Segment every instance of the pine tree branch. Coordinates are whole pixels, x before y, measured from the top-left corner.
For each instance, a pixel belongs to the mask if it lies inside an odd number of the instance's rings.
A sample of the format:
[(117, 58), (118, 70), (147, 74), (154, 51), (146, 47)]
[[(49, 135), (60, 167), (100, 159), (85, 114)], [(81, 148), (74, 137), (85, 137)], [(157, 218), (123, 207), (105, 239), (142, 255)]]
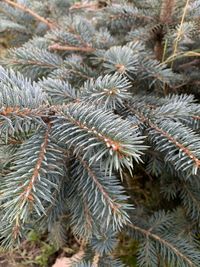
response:
[[(144, 116), (144, 114), (134, 107), (127, 104), (127, 106), (133, 113), (137, 115), (142, 123), (146, 123), (146, 125), (154, 130), (163, 136), (166, 137), (169, 143), (173, 143), (178, 149), (180, 151), (181, 151), (188, 156), (188, 158), (192, 160), (196, 169), (199, 169), (200, 167), (200, 159), (195, 156), (194, 152), (190, 151), (190, 149), (182, 143), (178, 141), (177, 140), (174, 136), (160, 128), (159, 126), (151, 121), (150, 116)], [(196, 119), (196, 116), (191, 116), (195, 119)], [(197, 118), (198, 120), (198, 115)], [(175, 125), (174, 126), (175, 128)], [(157, 141), (158, 143), (158, 140)]]
[[(49, 123), (45, 134), (44, 137), (44, 141), (41, 145), (41, 146), (37, 161), (36, 160), (36, 164), (34, 168), (32, 176), (29, 183), (24, 190), (25, 191), (21, 194), (22, 200), (22, 205), (24, 205), (24, 201), (34, 201), (34, 199), (32, 195), (32, 191), (35, 183), (37, 180), (39, 176), (39, 171), (40, 173), (41, 166), (43, 162), (48, 144), (49, 140), (48, 142), (49, 133), (51, 126), (51, 124)], [(20, 209), (22, 207), (21, 205)]]
[(150, 16), (144, 15), (145, 14), (140, 14), (135, 12), (131, 13), (132, 12), (128, 13), (124, 12), (124, 14), (122, 9), (122, 13), (110, 15), (109, 18), (112, 20), (110, 21), (118, 20), (122, 19), (127, 20), (131, 18), (132, 18), (136, 19), (134, 18), (141, 19), (147, 21), (151, 21), (155, 20)]
[(200, 166), (200, 161), (189, 149), (179, 142), (172, 136), (160, 128), (156, 125), (152, 123), (149, 122), (150, 127), (154, 129), (158, 132), (160, 133), (164, 136), (176, 146), (182, 151), (186, 154), (188, 155), (188, 157), (194, 161), (194, 163), (198, 169)]
[(183, 205), (186, 209), (188, 215), (194, 220), (200, 221), (200, 208), (199, 193), (198, 186), (197, 186), (193, 188), (191, 184), (185, 182), (181, 182), (179, 186), (180, 188), (180, 195)]
[(147, 230), (138, 226), (138, 225), (128, 223), (127, 226), (140, 233), (148, 238), (148, 237), (156, 241), (157, 241), (162, 244), (166, 247), (173, 251), (175, 254), (186, 262), (187, 262), (188, 266), (193, 267), (197, 267), (196, 264), (195, 264), (186, 256), (178, 249), (171, 243), (164, 239), (160, 236), (154, 233), (153, 233), (149, 230)]
[(63, 46), (58, 44), (54, 44), (48, 47), (49, 50), (66, 51), (82, 52), (94, 52), (96, 49), (92, 47), (88, 46), (89, 47), (84, 47), (68, 46)]
[(116, 203), (114, 199), (111, 199), (109, 195), (106, 191), (106, 190), (99, 182), (97, 177), (95, 173), (90, 166), (87, 161), (82, 158), (81, 156), (77, 156), (77, 157), (80, 161), (83, 166), (87, 171), (91, 179), (92, 179), (96, 186), (98, 188), (102, 195), (105, 199), (113, 212), (114, 213), (120, 213), (119, 211), (121, 207), (121, 205)]
[[(144, 137), (138, 136), (137, 132), (133, 130), (132, 125), (127, 122), (123, 121), (117, 116), (109, 112), (106, 112), (101, 109), (94, 109), (94, 106), (85, 105), (81, 104), (74, 104), (63, 110), (63, 115), (58, 118), (59, 130), (57, 132), (54, 128), (53, 135), (58, 137), (63, 142), (68, 143), (68, 144), (72, 143), (72, 130), (77, 129), (77, 135), (73, 139), (73, 144), (77, 144), (76, 152), (81, 147), (81, 143), (84, 143), (84, 146), (88, 148), (85, 154), (88, 154), (90, 150), (92, 152), (90, 160), (91, 162), (94, 160), (103, 160), (103, 157), (107, 156), (108, 160), (107, 164), (111, 161), (111, 166), (120, 170), (121, 164), (129, 166), (133, 156), (136, 161), (140, 160), (140, 155), (146, 147), (142, 145)], [(115, 161), (114, 163), (110, 155), (116, 154)], [(94, 151), (94, 147), (98, 146), (100, 151)], [(128, 142), (127, 136), (128, 136), (133, 140), (131, 144), (129, 139)], [(95, 116), (95, 123), (90, 124)], [(69, 135), (63, 135), (63, 132), (68, 132)], [(124, 126), (126, 129), (126, 134), (122, 129)], [(117, 134), (117, 136), (114, 134), (113, 129)], [(87, 117), (87, 122), (83, 119)], [(107, 130), (105, 133), (105, 126)], [(82, 140), (80, 144), (79, 139)], [(118, 129), (118, 133), (115, 131)]]
[(3, 116), (8, 117), (13, 115), (16, 116), (23, 118), (24, 116), (25, 118), (31, 116), (31, 117), (34, 116), (38, 117), (42, 117), (46, 114), (40, 110), (25, 108), (13, 107), (9, 107), (10, 106), (0, 109), (0, 115)]
[(58, 55), (54, 53), (52, 53), (43, 48), (40, 48), (32, 46), (26, 47), (28, 46), (23, 46), (21, 47), (9, 50), (8, 56), (3, 60), (3, 64), (4, 64), (16, 70), (19, 70), (23, 75), (32, 79), (33, 80), (37, 79), (43, 75), (47, 74), (53, 70), (61, 67), (63, 63), (63, 59)]
[[(98, 227), (106, 229), (111, 225), (113, 230), (121, 228), (129, 219), (126, 211), (131, 208), (127, 202), (127, 198), (118, 180), (114, 175), (110, 177), (103, 172), (98, 164), (99, 163), (89, 164), (88, 160), (84, 159), (81, 154), (80, 156), (74, 156), (71, 173), (72, 179), (70, 187), (73, 194), (70, 192), (69, 199), (70, 203), (69, 208), (73, 213), (71, 222), (73, 231), (76, 235), (86, 238), (94, 232), (98, 235), (99, 233)], [(100, 224), (96, 221), (96, 215), (100, 221)]]
[(0, 111), (0, 115), (7, 116), (8, 116), (14, 113), (15, 115), (20, 116), (26, 116), (32, 112), (33, 111), (27, 108), (23, 109), (23, 110), (18, 107), (5, 107), (7, 108), (2, 108)]
[[(49, 216), (52, 214), (50, 213), (54, 213), (55, 218), (54, 216), (55, 221), (59, 218), (55, 216), (55, 212), (53, 211), (58, 207), (56, 206), (62, 204), (64, 208), (65, 202), (57, 204), (60, 201), (61, 197), (61, 192), (63, 189), (64, 184), (65, 176), (62, 176), (60, 179), (59, 183), (57, 188), (54, 189), (54, 191), (52, 191), (52, 196), (53, 200), (52, 201), (45, 211), (45, 214), (41, 215), (43, 216), (39, 218), (38, 222), (39, 222), (45, 219), (46, 222), (46, 219), (49, 223)], [(61, 215), (62, 217), (62, 213), (61, 211)], [(54, 224), (54, 221), (53, 222)]]
[(9, 224), (5, 226), (4, 236), (5, 238), (4, 243), (8, 245), (12, 244), (12, 240), (19, 242), (22, 237), (23, 227), (31, 214), (35, 212), (40, 218), (42, 214), (45, 214), (45, 206), (52, 202), (53, 199), (52, 192), (57, 186), (58, 182), (64, 174), (61, 161), (60, 163), (61, 156), (61, 152), (56, 144), (52, 142), (49, 142), (50, 138), (49, 136), (50, 132), (51, 124), (50, 121), (45, 128), (41, 127), (39, 131), (32, 136), (19, 147), (16, 153), (11, 170), (4, 178), (6, 182), (1, 191), (1, 199), (3, 203), (4, 212), (2, 220), (9, 221)]
[(48, 64), (47, 62), (43, 63), (45, 62), (40, 62), (35, 60), (31, 60), (15, 59), (11, 59), (10, 61), (9, 59), (9, 64), (14, 65), (19, 65), (17, 64), (21, 65), (19, 64), (23, 65), (23, 64), (27, 66), (27, 65), (31, 65), (44, 67), (51, 69), (55, 68), (58, 66), (53, 64)]
[(45, 24), (51, 29), (55, 28), (56, 26), (57, 25), (44, 18), (39, 15), (29, 8), (24, 5), (20, 4), (21, 3), (14, 2), (10, 0), (1, 0), (4, 2), (8, 4), (9, 5), (21, 10), (22, 11), (28, 13), (34, 17), (36, 19), (41, 22)]
[(34, 201), (34, 199), (32, 195), (32, 191), (37, 180), (39, 176), (40, 169), (45, 156), (46, 150), (48, 143), (48, 138), (51, 125), (49, 124), (46, 131), (44, 136), (44, 140), (41, 146), (37, 161), (33, 170), (33, 173), (28, 184), (23, 190), (24, 190), (21, 194), (21, 204), (19, 209), (22, 209), (23, 206), (26, 201), (30, 201), (30, 202)]
[[(76, 238), (87, 240), (85, 248), (78, 242), (78, 249), (66, 260), (66, 267), (79, 266), (124, 266), (122, 262), (113, 260), (111, 254), (118, 241), (118, 232), (124, 229), (139, 243), (137, 259), (138, 266), (150, 266), (154, 267), (164, 265), (190, 267), (200, 266), (200, 255), (193, 236), (198, 226), (200, 214), (199, 192), (200, 158), (200, 106), (193, 96), (180, 93), (161, 98), (164, 87), (165, 94), (180, 87), (180, 92), (186, 92), (194, 83), (197, 89), (199, 66), (198, 34), (200, 29), (197, 23), (199, 1), (180, 0), (140, 1), (133, 0), (126, 3), (80, 3), (69, 6), (68, 1), (51, 1), (47, 0), (29, 4), (21, 0), (0, 0), (0, 32), (19, 32), (11, 41), (17, 45), (0, 63), (13, 71), (6, 71), (0, 68), (0, 146), (0, 173), (2, 177), (0, 187), (1, 219), (0, 232), (2, 244), (8, 247), (19, 242), (25, 237), (28, 230), (37, 222), (39, 231), (43, 229), (57, 235), (57, 241), (66, 242), (69, 232)], [(139, 184), (140, 189), (136, 194), (136, 203), (145, 204), (148, 193), (141, 191), (150, 191), (144, 186), (151, 175), (159, 180), (158, 186), (160, 191), (170, 202), (170, 208), (166, 202), (165, 211), (175, 207), (176, 211), (166, 212), (160, 210), (159, 201), (163, 196), (156, 198), (157, 203), (147, 207), (148, 211), (143, 213), (138, 206), (132, 213), (128, 212), (133, 208), (119, 175), (133, 177), (141, 168), (146, 174)], [(70, 14), (70, 10), (84, 11), (77, 14)], [(86, 14), (89, 10), (93, 11), (93, 19)], [(142, 161), (147, 165), (146, 170), (140, 166)], [(47, 6), (49, 15), (43, 15), (44, 11)], [(140, 165), (132, 173), (135, 163)], [(22, 24), (30, 23), (27, 29)], [(130, 219), (133, 214), (133, 226)], [(150, 182), (150, 187), (156, 185)], [(146, 155), (142, 156), (147, 149)]]

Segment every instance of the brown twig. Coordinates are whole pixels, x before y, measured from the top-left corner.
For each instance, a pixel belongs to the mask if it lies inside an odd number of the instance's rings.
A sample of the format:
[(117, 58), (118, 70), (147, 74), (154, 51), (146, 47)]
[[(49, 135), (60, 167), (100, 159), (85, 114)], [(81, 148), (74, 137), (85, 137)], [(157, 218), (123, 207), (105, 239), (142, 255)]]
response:
[(95, 49), (89, 46), (87, 47), (83, 47), (67, 46), (63, 46), (58, 44), (54, 44), (50, 46), (49, 45), (49, 50), (53, 50), (66, 51), (72, 51), (87, 52), (94, 52), (95, 50)]
[(31, 15), (36, 19), (41, 22), (47, 25), (50, 29), (55, 28), (56, 25), (48, 20), (49, 19), (46, 19), (42, 17), (29, 8), (24, 5), (14, 2), (10, 0), (1, 0), (4, 2), (11, 6), (12, 6), (25, 12), (30, 14)]
[(200, 63), (200, 59), (194, 59), (193, 61), (182, 64), (177, 68), (184, 70), (185, 68), (186, 70), (191, 67), (194, 66), (199, 65)]
[(176, 4), (176, 0), (163, 0), (161, 6), (160, 18), (160, 22), (166, 24), (166, 23), (170, 23), (172, 22), (172, 18), (173, 14)]
[[(160, 21), (161, 25), (166, 24), (168, 24), (172, 22), (172, 18), (176, 3), (176, 0), (162, 0), (161, 6), (160, 17)], [(156, 41), (154, 46), (154, 50), (155, 54), (157, 60), (162, 61), (165, 50), (165, 45), (163, 42), (164, 34), (163, 27), (160, 27), (156, 34)]]

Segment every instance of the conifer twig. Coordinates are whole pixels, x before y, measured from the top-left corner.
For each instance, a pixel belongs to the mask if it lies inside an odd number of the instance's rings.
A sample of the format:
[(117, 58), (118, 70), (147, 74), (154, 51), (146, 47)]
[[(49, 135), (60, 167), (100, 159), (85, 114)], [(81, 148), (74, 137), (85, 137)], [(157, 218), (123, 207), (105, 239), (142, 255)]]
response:
[(49, 19), (46, 19), (39, 15), (29, 8), (24, 5), (23, 5), (19, 3), (14, 2), (10, 0), (3, 0), (3, 2), (7, 3), (7, 4), (23, 11), (30, 14), (31, 15), (36, 19), (41, 22), (45, 24), (51, 29), (55, 27), (56, 25), (48, 20)]
[(54, 44), (50, 46), (49, 45), (49, 50), (67, 51), (72, 51), (87, 52), (94, 52), (95, 50), (94, 48), (89, 46), (88, 47), (84, 47), (68, 46), (63, 46), (58, 44)]
[[(45, 156), (47, 146), (48, 146), (49, 141), (48, 136), (49, 138), (49, 133), (51, 126), (49, 123), (46, 132), (44, 136), (44, 141), (41, 145), (41, 146), (37, 161), (36, 160), (36, 164), (33, 170), (33, 173), (31, 178), (30, 181), (26, 187), (25, 186), (24, 192), (21, 193), (21, 196), (23, 200), (32, 201), (34, 200), (34, 197), (32, 195), (32, 190), (34, 190), (34, 185), (38, 179), (40, 170)], [(23, 201), (22, 204), (23, 206)], [(22, 205), (21, 207), (23, 207)]]
[(186, 262), (187, 262), (188, 266), (195, 267), (195, 266), (191, 260), (190, 259), (190, 258), (185, 255), (175, 246), (167, 240), (166, 240), (160, 236), (152, 232), (151, 233), (151, 229), (146, 230), (146, 229), (140, 227), (134, 224), (129, 223), (128, 226), (129, 227), (138, 232), (142, 233), (143, 235), (152, 239), (159, 242), (171, 250), (177, 255), (181, 258)]

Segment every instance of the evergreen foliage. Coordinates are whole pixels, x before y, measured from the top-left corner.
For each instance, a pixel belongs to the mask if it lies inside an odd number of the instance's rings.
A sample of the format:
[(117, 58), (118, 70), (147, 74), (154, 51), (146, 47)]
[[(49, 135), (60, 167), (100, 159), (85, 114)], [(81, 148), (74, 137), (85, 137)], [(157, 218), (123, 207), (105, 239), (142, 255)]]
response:
[(200, 50), (200, 0), (183, 1), (177, 0), (104, 1), (75, 3), (63, 0), (16, 0), (1, 0), (0, 5), (0, 34), (12, 34), (11, 48), (5, 57), (1, 59), (0, 76), (0, 175), (1, 224), (0, 228), (1, 244), (7, 248), (18, 245), (35, 225), (40, 231), (48, 232), (50, 237), (61, 246), (66, 243), (68, 229), (80, 243), (80, 250), (69, 261), (69, 266), (90, 267), (105, 266), (120, 267), (125, 266), (120, 260), (113, 257), (113, 251), (117, 245), (119, 232), (123, 232), (138, 242), (137, 265), (143, 267), (200, 267), (199, 233), (200, 219), (200, 109), (199, 102)]

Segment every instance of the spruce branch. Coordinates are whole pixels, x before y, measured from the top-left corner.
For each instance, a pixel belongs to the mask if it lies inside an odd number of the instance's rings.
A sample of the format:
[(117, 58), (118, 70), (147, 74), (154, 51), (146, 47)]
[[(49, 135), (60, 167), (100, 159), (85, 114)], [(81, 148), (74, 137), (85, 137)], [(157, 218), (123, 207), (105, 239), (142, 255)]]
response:
[[(15, 154), (10, 173), (4, 178), (6, 182), (1, 189), (1, 195), (2, 207), (4, 208), (5, 212), (3, 217), (5, 221), (11, 221), (4, 230), (3, 236), (5, 237), (4, 243), (8, 244), (12, 241), (12, 237), (18, 241), (22, 238), (23, 227), (28, 221), (29, 217), (35, 211), (38, 217), (45, 213), (44, 201), (51, 203), (53, 201), (51, 192), (53, 188), (56, 188), (60, 177), (63, 175), (63, 171), (60, 165), (61, 152), (57, 146), (54, 143), (50, 142), (50, 134), (51, 126), (49, 123), (46, 127), (41, 129), (20, 146), (20, 147)], [(57, 167), (55, 164), (55, 156), (57, 160)], [(48, 166), (48, 172), (44, 169)], [(34, 152), (32, 151), (34, 146)], [(54, 155), (51, 155), (53, 151)], [(17, 183), (17, 189), (15, 187)]]
[[(128, 22), (132, 22), (132, 20), (138, 19), (142, 21), (144, 20), (149, 22), (153, 20), (153, 18), (149, 16), (142, 13), (142, 10), (135, 8), (129, 5), (114, 5), (116, 6), (109, 7), (107, 8), (109, 12), (111, 12), (109, 19), (111, 20), (111, 24), (112, 23), (122, 20), (126, 20)], [(112, 11), (111, 9), (112, 7)]]
[(19, 48), (11, 49), (8, 54), (3, 60), (3, 64), (7, 66), (8, 67), (12, 67), (12, 69), (19, 71), (33, 80), (37, 79), (41, 76), (46, 74), (46, 75), (50, 72), (62, 66), (63, 62), (63, 59), (58, 55), (50, 52), (45, 49), (41, 48), (37, 48), (32, 45), (30, 46), (23, 46)]
[(129, 88), (131, 87), (131, 84), (127, 78), (122, 76), (116, 73), (113, 75), (107, 75), (96, 78), (96, 80), (92, 79), (89, 80), (84, 83), (82, 92), (81, 97), (82, 100), (90, 102), (94, 104), (95, 102), (98, 107), (104, 107), (107, 109), (115, 108), (119, 105), (124, 106), (123, 102), (126, 98), (127, 101), (131, 96), (129, 92)]
[[(15, 115), (20, 117), (24, 117), (29, 116), (34, 113), (33, 110), (27, 108), (21, 109), (18, 107), (11, 107), (7, 106), (9, 107), (3, 107), (0, 111), (0, 115), (2, 116), (6, 116)], [(35, 114), (38, 114), (38, 110), (37, 111), (36, 109)]]
[(51, 126), (49, 123), (47, 126), (47, 129), (44, 135), (44, 140), (41, 146), (37, 161), (33, 171), (33, 173), (29, 183), (24, 189), (22, 195), (21, 193), (22, 203), (23, 203), (20, 208), (21, 209), (25, 202), (29, 200), (32, 201), (34, 201), (34, 196), (33, 198), (32, 192), (36, 182), (39, 177), (39, 175), (41, 168), (42, 164), (44, 160), (45, 155), (49, 140), (49, 133)]
[[(197, 267), (197, 266), (199, 259), (193, 258), (192, 255), (194, 255), (195, 251), (196, 250), (191, 247), (188, 242), (188, 244), (183, 243), (180, 247), (173, 243), (170, 235), (166, 236), (162, 236), (162, 234), (158, 234), (151, 231), (151, 229), (146, 229), (137, 225), (137, 224), (132, 223), (131, 225), (130, 222), (127, 226), (134, 230), (137, 234), (137, 232), (141, 234), (145, 237), (147, 241), (143, 241), (148, 245), (147, 250), (148, 252), (151, 248), (151, 242), (150, 244), (146, 243), (150, 239), (151, 239), (159, 244), (157, 247), (154, 243), (154, 245), (157, 251), (157, 253), (161, 253), (164, 257), (167, 262), (180, 265), (180, 266), (189, 267)], [(147, 259), (151, 261), (147, 263), (146, 264), (146, 265), (151, 264), (152, 258), (153, 260), (153, 255), (152, 255)], [(187, 255), (185, 254), (185, 250), (189, 250), (188, 251)]]
[(109, 205), (111, 210), (113, 213), (120, 213), (121, 205), (116, 203), (114, 199), (112, 199), (106, 191), (106, 187), (103, 187), (101, 183), (99, 182), (96, 174), (92, 168), (90, 166), (88, 162), (79, 156), (77, 156), (77, 157), (81, 163), (83, 167), (87, 172), (89, 177), (91, 178), (96, 186), (96, 187), (100, 192), (107, 203), (108, 207)]
[[(134, 129), (131, 124), (122, 120), (117, 116), (109, 112), (102, 109), (97, 109), (93, 106), (85, 105), (82, 103), (78, 104), (74, 104), (63, 110), (63, 116), (58, 117), (55, 121), (55, 124), (53, 132), (54, 136), (58, 138), (58, 142), (64, 142), (70, 147), (75, 145), (75, 154), (78, 154), (80, 149), (84, 148), (84, 157), (90, 157), (90, 162), (101, 161), (107, 160), (107, 171), (111, 172), (112, 168), (119, 170), (125, 165), (129, 169), (132, 164), (132, 159), (139, 163), (140, 159), (140, 156), (145, 148), (146, 147), (142, 145), (144, 137), (142, 136), (137, 136), (137, 129)], [(124, 131), (126, 128), (126, 134)]]
[[(67, 199), (65, 188), (67, 186), (68, 180), (66, 177), (67, 175), (64, 169), (64, 174), (60, 179), (60, 180), (57, 185), (57, 187), (52, 190), (52, 201), (51, 203), (47, 202), (45, 208), (45, 214), (44, 214), (40, 217), (36, 223), (39, 225), (41, 225), (50, 232), (51, 232), (55, 225), (60, 219), (61, 218), (66, 216), (67, 209), (66, 206), (66, 197)], [(66, 236), (61, 236), (61, 240), (66, 239)]]
[(19, 113), (22, 108), (26, 113), (25, 109), (35, 109), (39, 106), (41, 106), (45, 104), (46, 100), (46, 96), (39, 86), (36, 84), (32, 84), (30, 80), (25, 78), (24, 76), (19, 73), (16, 73), (12, 70), (5, 70), (4, 68), (0, 67), (0, 107), (2, 110), (2, 112), (9, 113), (15, 113), (13, 112)]
[(197, 220), (198, 224), (200, 222), (199, 217), (200, 219), (200, 207), (199, 194), (199, 190), (198, 186), (194, 187), (192, 186), (190, 182), (186, 182), (182, 181), (181, 182), (178, 186), (179, 192), (183, 205), (184, 206), (186, 210), (188, 215), (194, 220)]
[(29, 8), (22, 4), (15, 2), (14, 2), (10, 0), (1, 0), (11, 6), (21, 10), (24, 12), (28, 13), (36, 19), (41, 22), (48, 26), (48, 28), (50, 28), (51, 29), (56, 27), (56, 24), (51, 22), (48, 20), (42, 17)]
[[(164, 104), (161, 108), (163, 115), (159, 112), (159, 108), (155, 109), (152, 115), (152, 109), (143, 110), (142, 108), (138, 109), (137, 106), (131, 106), (127, 104), (126, 106), (128, 106), (130, 111), (138, 117), (142, 123), (142, 124), (146, 125), (149, 131), (149, 140), (155, 145), (155, 149), (163, 153), (164, 153), (166, 161), (172, 162), (177, 170), (186, 171), (193, 174), (197, 174), (200, 166), (199, 149), (200, 140), (198, 136), (194, 131), (189, 128), (185, 126), (177, 119), (177, 123), (164, 116)], [(187, 106), (186, 109), (184, 108), (181, 113), (183, 114), (187, 112)], [(167, 107), (166, 112), (166, 116), (169, 116), (169, 110)], [(163, 120), (159, 121), (161, 116), (163, 116)], [(182, 105), (184, 100), (179, 104)], [(176, 101), (175, 100), (175, 104), (178, 108)], [(180, 111), (179, 107), (176, 111)], [(188, 111), (190, 113), (190, 106)], [(187, 114), (185, 114), (186, 118), (187, 120)], [(195, 145), (192, 143), (195, 142)]]
[(81, 47), (61, 45), (57, 44), (52, 44), (54, 45), (50, 45), (48, 49), (50, 50), (65, 51), (72, 51), (77, 52), (75, 51), (82, 52), (88, 52), (88, 53), (96, 51), (94, 50), (96, 49), (89, 46), (87, 47)]
[[(137, 264), (142, 267), (174, 266), (189, 267), (200, 267), (200, 257), (196, 242), (200, 219), (199, 191), (200, 161), (200, 106), (198, 101), (199, 93), (199, 28), (198, 23), (200, 0), (194, 2), (173, 0), (138, 1), (134, 0), (127, 3), (92, 3), (75, 4), (64, 1), (31, 1), (31, 7), (23, 5), (22, 1), (3, 0), (0, 4), (0, 31), (11, 37), (8, 45), (13, 47), (0, 62), (11, 71), (0, 68), (0, 217), (2, 222), (0, 226), (0, 243), (6, 247), (15, 245), (23, 240), (30, 228), (37, 225), (38, 230), (44, 231), (60, 246), (68, 243), (68, 233), (72, 234), (80, 248), (78, 254), (68, 258), (68, 265), (79, 267), (125, 267), (121, 261), (113, 259), (112, 254), (118, 242), (118, 232), (124, 230), (130, 232), (129, 237), (140, 244), (138, 250)], [(87, 244), (83, 248), (77, 239), (86, 240)], [(131, 201), (126, 194), (126, 188), (131, 189)], [(130, 201), (136, 205), (133, 209)], [(122, 182), (123, 176), (128, 181)], [(170, 91), (177, 93), (168, 95)]]
[[(195, 137), (195, 133), (186, 128), (179, 123), (175, 123), (168, 121), (160, 123), (160, 127), (152, 123), (149, 124), (152, 129), (152, 133), (150, 129), (150, 131), (152, 140), (157, 137), (157, 149), (163, 152), (167, 152), (165, 159), (171, 161), (169, 160), (174, 161), (175, 168), (177, 168), (177, 170), (181, 170), (183, 171), (187, 170), (191, 168), (193, 174), (197, 174), (197, 172), (200, 167), (200, 161), (198, 152), (199, 142), (200, 140), (197, 135)], [(175, 155), (171, 144), (173, 144), (178, 149), (179, 153), (182, 153), (182, 157), (180, 160), (179, 157)], [(179, 136), (177, 140), (176, 135), (179, 132), (180, 128), (184, 131), (188, 131), (188, 135), (187, 138), (183, 132)], [(167, 139), (169, 143), (169, 144), (166, 148), (161, 145), (162, 142), (163, 144), (163, 137)], [(195, 139), (196, 143), (196, 146), (193, 145), (193, 141), (191, 145), (190, 144), (188, 137), (191, 133), (191, 138)], [(154, 136), (155, 131), (156, 132), (160, 134), (160, 138), (156, 135)], [(171, 149), (168, 148), (170, 147)]]
[[(71, 188), (69, 194), (69, 198), (70, 202), (69, 209), (73, 211), (72, 220), (71, 224), (74, 234), (84, 238), (90, 237), (95, 234), (98, 236), (100, 231), (107, 231), (111, 226), (114, 231), (121, 228), (129, 220), (127, 212), (131, 207), (126, 202), (127, 198), (124, 194), (123, 189), (115, 176), (105, 176), (100, 167), (97, 163), (90, 164), (88, 160), (84, 159), (83, 156), (75, 156), (75, 160), (72, 166), (71, 174), (72, 176)], [(94, 222), (97, 216), (100, 223)], [(79, 199), (79, 204), (77, 204), (77, 196)], [(77, 194), (73, 194), (75, 190)]]

